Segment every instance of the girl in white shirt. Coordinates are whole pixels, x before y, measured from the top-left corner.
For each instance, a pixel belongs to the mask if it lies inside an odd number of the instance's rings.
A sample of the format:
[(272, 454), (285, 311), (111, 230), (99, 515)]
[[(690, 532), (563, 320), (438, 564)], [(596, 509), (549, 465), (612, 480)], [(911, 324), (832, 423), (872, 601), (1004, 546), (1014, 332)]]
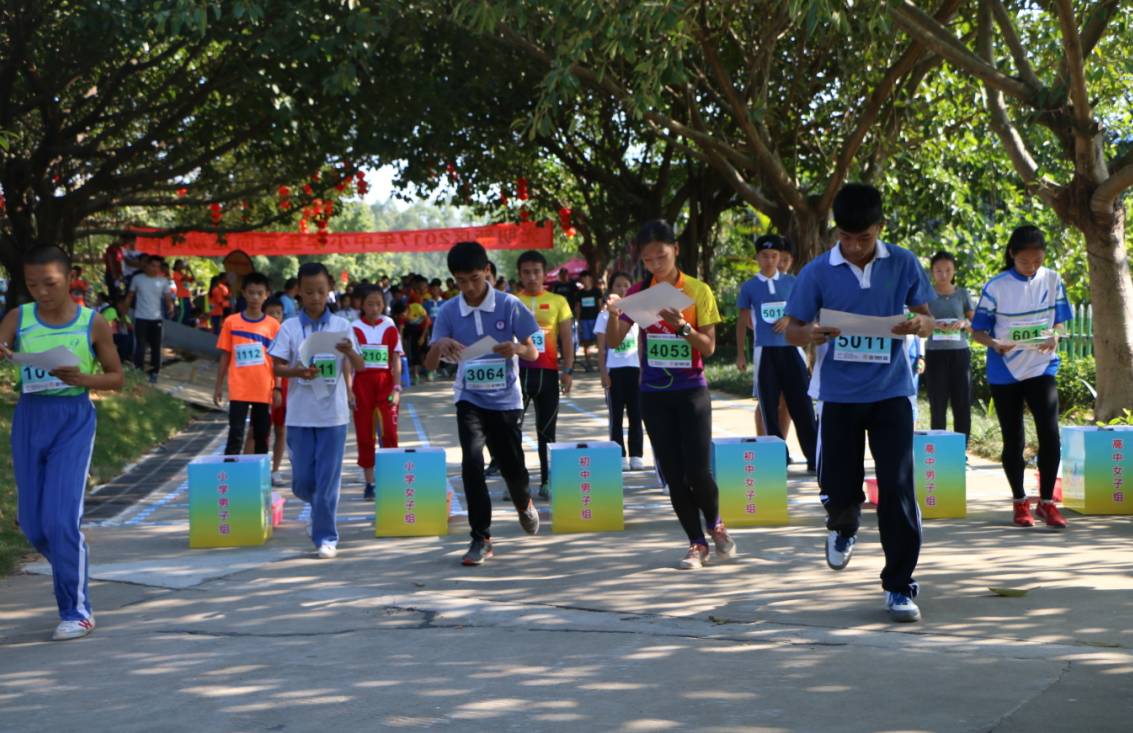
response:
[[(599, 368), (602, 384), (606, 391), (606, 398), (609, 414), (609, 439), (622, 447), (623, 470), (641, 470), (645, 468), (643, 458), (643, 431), (639, 400), (640, 373), (638, 351), (638, 327), (635, 323), (617, 348), (608, 348), (606, 344), (606, 332), (608, 321), (608, 312), (604, 310), (598, 315), (594, 330), (597, 339)], [(617, 272), (610, 279), (610, 292), (623, 298), (632, 284), (632, 278), (624, 272)], [(623, 413), (629, 413), (629, 441), (628, 452), (623, 439)]]

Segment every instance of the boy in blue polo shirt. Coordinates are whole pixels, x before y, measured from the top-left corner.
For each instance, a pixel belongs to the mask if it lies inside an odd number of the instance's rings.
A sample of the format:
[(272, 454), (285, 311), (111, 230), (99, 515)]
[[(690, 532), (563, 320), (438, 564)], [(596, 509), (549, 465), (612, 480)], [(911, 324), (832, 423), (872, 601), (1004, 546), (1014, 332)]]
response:
[(755, 240), (756, 257), (761, 271), (742, 285), (737, 302), (737, 367), (743, 372), (746, 368), (744, 346), (748, 327), (754, 331), (754, 344), (752, 360), (753, 391), (768, 434), (785, 439), (787, 433), (779, 420), (780, 397), (784, 396), (790, 416), (794, 420), (809, 473), (816, 471), (816, 425), (813, 404), (808, 394), (809, 372), (800, 350), (789, 344), (783, 334), (790, 322), (784, 313), (786, 303), (794, 287), (796, 279), (793, 275), (778, 272), (778, 261), (787, 244), (777, 235), (762, 235)]
[[(454, 384), (454, 400), (457, 410), (458, 433), (462, 451), (462, 476), (473, 540), (461, 563), (467, 566), (479, 565), (493, 556), (490, 531), (491, 505), (485, 478), (483, 448), (487, 445), (506, 483), (523, 529), (533, 536), (539, 529), (539, 517), (529, 494), (529, 476), (525, 463), (520, 431), (523, 403), (518, 377), (518, 358), (533, 362), (540, 356), (531, 336), (541, 331), (533, 315), (517, 297), (494, 289), (490, 266), (485, 249), (478, 242), (459, 242), (448, 253), (448, 267), (455, 278), (461, 295), (442, 304), (434, 323), (431, 346), (425, 357), (425, 368), (432, 372), (442, 360), (460, 364)], [(489, 354), (473, 360), (462, 360), (462, 351), (486, 336), (498, 342)]]
[[(883, 220), (881, 192), (866, 184), (846, 184), (832, 203), (838, 244), (805, 266), (786, 305), (788, 341), (800, 347), (812, 342), (818, 347), (810, 392), (822, 402), (819, 415), (819, 481), (827, 517), (826, 561), (832, 569), (841, 570), (849, 563), (860, 522), (860, 508), (864, 500), (864, 451), (867, 434), (875, 461), (879, 496), (877, 513), (885, 563), (881, 576), (889, 616), (896, 621), (917, 621), (921, 615), (913, 599), (919, 590), (913, 578), (922, 539), (920, 517), (914, 491), (913, 456), (913, 379), (904, 348), (906, 334), (930, 335), (934, 324), (927, 305), (933, 294), (922, 267), (910, 251), (879, 241)], [(852, 339), (817, 322), (821, 308), (868, 316), (901, 316), (907, 306), (911, 316), (892, 329), (894, 339)]]

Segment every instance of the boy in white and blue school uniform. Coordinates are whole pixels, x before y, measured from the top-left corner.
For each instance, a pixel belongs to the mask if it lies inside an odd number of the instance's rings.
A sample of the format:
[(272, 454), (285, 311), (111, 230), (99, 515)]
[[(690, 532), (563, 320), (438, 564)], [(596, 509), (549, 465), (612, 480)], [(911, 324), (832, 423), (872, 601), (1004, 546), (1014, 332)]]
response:
[[(748, 326), (754, 333), (752, 354), (753, 396), (757, 398), (767, 434), (785, 439), (785, 432), (779, 422), (780, 395), (784, 397), (789, 414), (794, 422), (809, 472), (816, 471), (816, 423), (813, 404), (808, 394), (809, 373), (800, 349), (789, 344), (783, 334), (789, 322), (784, 313), (786, 303), (795, 285), (795, 276), (778, 271), (779, 254), (789, 247), (778, 235), (762, 235), (755, 240), (756, 255), (761, 271), (742, 285), (737, 301), (739, 333), (745, 334)], [(743, 340), (741, 336), (737, 365), (743, 370)]]
[[(327, 303), (334, 281), (322, 263), (304, 263), (297, 274), (302, 306), (295, 317), (284, 320), (268, 352), (275, 362), (275, 376), (289, 378), (286, 411), (286, 439), (292, 467), (292, 490), (296, 497), (311, 505), (310, 537), (321, 559), (331, 559), (337, 556), (338, 535), (336, 519), (346, 435), (353, 407), (352, 377), (354, 372), (363, 370), (365, 365), (350, 322), (330, 312)], [(334, 346), (334, 352), (313, 354), (308, 364), (300, 361), (301, 344), (314, 332), (343, 333), (343, 338)]]
[[(518, 375), (518, 358), (533, 362), (539, 357), (532, 336), (541, 331), (531, 311), (515, 296), (495, 290), (485, 249), (478, 242), (459, 242), (448, 253), (448, 266), (461, 293), (441, 306), (433, 326), (431, 346), (425, 358), (425, 369), (434, 371), (442, 359), (459, 365), (454, 387), (458, 433), (462, 451), (462, 477), (471, 528), (472, 543), (461, 562), (467, 566), (479, 565), (493, 556), (490, 528), (491, 503), (485, 478), (483, 451), (487, 445), (504, 479), (524, 531), (534, 535), (539, 529), (539, 517), (531, 499), (520, 430), (523, 404)], [(462, 350), (487, 336), (497, 341), (491, 353), (474, 360), (462, 361)]]
[[(922, 540), (920, 514), (914, 491), (913, 452), (913, 377), (905, 351), (906, 334), (930, 335), (934, 322), (926, 306), (933, 293), (923, 269), (911, 251), (879, 241), (883, 220), (881, 192), (865, 184), (848, 184), (835, 196), (833, 211), (839, 243), (803, 268), (785, 309), (791, 319), (786, 338), (795, 345), (814, 344), (818, 347), (810, 392), (822, 402), (819, 417), (819, 481), (827, 517), (826, 560), (831, 569), (840, 570), (848, 565), (859, 528), (864, 476), (864, 452), (867, 435), (875, 461), (879, 492), (878, 523), (886, 563), (881, 574), (889, 614), (894, 621), (919, 621), (920, 612), (913, 600), (919, 589), (913, 577)], [(892, 329), (894, 339), (852, 339), (817, 322), (822, 308), (869, 316), (901, 316), (907, 307), (913, 315)]]

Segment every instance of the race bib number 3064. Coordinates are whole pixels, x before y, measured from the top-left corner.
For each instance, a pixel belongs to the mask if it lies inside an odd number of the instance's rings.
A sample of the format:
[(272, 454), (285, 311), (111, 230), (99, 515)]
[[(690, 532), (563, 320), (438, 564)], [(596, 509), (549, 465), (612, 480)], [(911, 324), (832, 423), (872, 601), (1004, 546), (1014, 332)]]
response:
[(869, 336), (838, 336), (834, 341), (834, 360), (844, 362), (889, 364), (891, 360), (891, 346), (893, 339)]
[(473, 362), (465, 365), (463, 372), (465, 388), (472, 391), (480, 391), (484, 392), (504, 390), (507, 386), (507, 362), (500, 360)]

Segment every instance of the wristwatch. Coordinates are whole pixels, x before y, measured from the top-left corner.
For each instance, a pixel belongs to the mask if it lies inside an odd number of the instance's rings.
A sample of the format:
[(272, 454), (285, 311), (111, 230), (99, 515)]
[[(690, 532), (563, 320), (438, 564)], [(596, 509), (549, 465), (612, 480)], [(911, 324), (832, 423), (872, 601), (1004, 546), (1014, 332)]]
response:
[(692, 325), (685, 321), (677, 330), (676, 334), (683, 338), (688, 337), (693, 331)]
[(567, 375), (573, 375), (573, 367), (562, 368), (561, 373)]

